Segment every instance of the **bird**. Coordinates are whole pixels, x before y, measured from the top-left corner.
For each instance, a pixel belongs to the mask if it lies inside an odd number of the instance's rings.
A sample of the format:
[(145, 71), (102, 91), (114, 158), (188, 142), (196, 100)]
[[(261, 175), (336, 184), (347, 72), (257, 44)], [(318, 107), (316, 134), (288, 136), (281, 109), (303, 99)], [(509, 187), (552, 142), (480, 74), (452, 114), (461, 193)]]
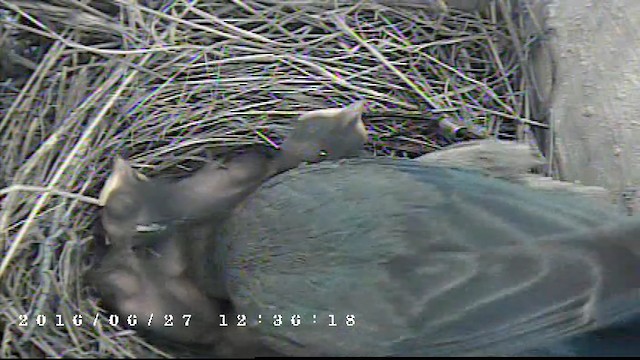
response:
[[(285, 355), (355, 356), (586, 355), (634, 351), (633, 344), (639, 343), (636, 319), (640, 308), (640, 243), (635, 239), (640, 221), (620, 215), (615, 208), (566, 191), (542, 191), (473, 169), (431, 165), (412, 160), (358, 157), (346, 159), (310, 162), (288, 162), (287, 169), (264, 179), (230, 207), (221, 222), (200, 215), (201, 230), (176, 221), (170, 236), (156, 232), (183, 212), (195, 216), (188, 208), (168, 214), (163, 221), (141, 221), (137, 214), (128, 231), (152, 230), (162, 246), (187, 245), (187, 264), (203, 270), (189, 275), (195, 287), (205, 293), (227, 299), (236, 317), (244, 319), (246, 339)], [(220, 194), (197, 191), (201, 204), (215, 204)], [(315, 126), (301, 127), (297, 136), (307, 138)], [(137, 207), (138, 211), (149, 207), (144, 200)], [(147, 187), (150, 181), (139, 181), (139, 185)], [(107, 203), (118, 197), (107, 196)]]
[(306, 112), (299, 117), (290, 135), (283, 143), (278, 151), (255, 150), (233, 157), (220, 166), (214, 164), (206, 166), (193, 175), (176, 182), (169, 182), (156, 179), (151, 180), (133, 169), (127, 161), (120, 157), (115, 158), (111, 175), (106, 181), (99, 195), (99, 202), (101, 206), (101, 222), (112, 241), (131, 239), (135, 233), (151, 231), (163, 228), (165, 222), (197, 218), (222, 217), (242, 199), (266, 179), (280, 173), (296, 167), (302, 162), (309, 163), (342, 159), (360, 155), (368, 136), (361, 119), (364, 101), (358, 101), (345, 108), (330, 108)]
[[(217, 231), (214, 252), (235, 311), (249, 320), (263, 342), (282, 354), (301, 356), (450, 356), (565, 355), (640, 354), (640, 218), (621, 215), (616, 208), (570, 192), (537, 190), (474, 170), (425, 165), (412, 160), (362, 157), (336, 162), (305, 164), (266, 180), (239, 205)], [(279, 326), (265, 319), (282, 319)]]
[[(640, 313), (640, 221), (620, 216), (613, 208), (597, 207), (590, 201), (572, 194), (534, 191), (520, 185), (458, 169), (419, 166), (409, 161), (378, 159), (352, 159), (336, 165), (324, 163), (301, 167), (270, 179), (238, 206), (219, 232), (217, 254), (224, 263), (225, 281), (235, 310), (249, 318), (302, 317), (304, 325), (275, 327), (256, 324), (264, 342), (289, 355), (455, 356), (466, 355), (510, 355), (545, 347), (548, 342), (602, 328)], [(342, 325), (334, 328), (328, 326), (331, 316), (344, 318)], [(353, 314), (358, 324), (348, 328), (344, 319)], [(323, 318), (323, 327), (313, 322)]]
[[(138, 172), (124, 158), (116, 157), (111, 175), (106, 181), (98, 198), (101, 205), (98, 236), (105, 235), (106, 248), (86, 276), (86, 281), (96, 289), (106, 307), (124, 316), (134, 316), (140, 322), (148, 321), (152, 326), (139, 326), (140, 331), (153, 339), (169, 340), (175, 343), (196, 346), (215, 345), (217, 355), (243, 356), (247, 354), (273, 355), (273, 352), (252, 341), (252, 337), (235, 327), (220, 332), (220, 315), (229, 315), (228, 296), (219, 274), (212, 272), (206, 262), (192, 263), (190, 259), (202, 250), (216, 225), (222, 222), (235, 205), (267, 178), (295, 167), (301, 162), (317, 162), (357, 156), (367, 139), (367, 133), (360, 118), (364, 102), (360, 101), (345, 108), (329, 108), (303, 113), (296, 122), (293, 130), (277, 151), (253, 150), (231, 158), (221, 166), (206, 166), (192, 176), (173, 182), (149, 178)], [(207, 278), (207, 286), (199, 287), (192, 277)], [(161, 317), (153, 321), (149, 319), (152, 313)], [(169, 321), (174, 327), (164, 326)]]

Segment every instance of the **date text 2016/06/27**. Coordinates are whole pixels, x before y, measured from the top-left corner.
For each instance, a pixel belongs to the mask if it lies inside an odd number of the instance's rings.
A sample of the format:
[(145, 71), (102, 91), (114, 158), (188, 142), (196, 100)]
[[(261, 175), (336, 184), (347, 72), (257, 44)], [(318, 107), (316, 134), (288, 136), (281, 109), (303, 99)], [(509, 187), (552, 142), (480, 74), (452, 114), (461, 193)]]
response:
[[(356, 317), (352, 314), (341, 316), (330, 314), (322, 316), (313, 315), (307, 318), (296, 314), (288, 316), (280, 314), (265, 316), (259, 315), (250, 317), (241, 313), (232, 317), (220, 313), (219, 327), (236, 326), (242, 327), (250, 324), (254, 326), (259, 325), (268, 325), (276, 327), (289, 326), (295, 327), (303, 325), (316, 325), (332, 327), (338, 327), (343, 326), (352, 327), (356, 325)], [(120, 326), (125, 325), (129, 327), (146, 326), (150, 327), (158, 322), (162, 322), (161, 326), (169, 327), (180, 326), (189, 327), (193, 315), (187, 314), (178, 315), (170, 314), (159, 315), (151, 313), (146, 316), (131, 315), (99, 314), (89, 317), (91, 325), (96, 326), (101, 320), (112, 326)], [(39, 314), (31, 318), (39, 328), (48, 324), (58, 327), (73, 326), (78, 327), (88, 324), (82, 314), (73, 315), (68, 323), (61, 314), (49, 315)], [(17, 326), (26, 327), (30, 325), (30, 319), (28, 315), (23, 314), (18, 317)]]

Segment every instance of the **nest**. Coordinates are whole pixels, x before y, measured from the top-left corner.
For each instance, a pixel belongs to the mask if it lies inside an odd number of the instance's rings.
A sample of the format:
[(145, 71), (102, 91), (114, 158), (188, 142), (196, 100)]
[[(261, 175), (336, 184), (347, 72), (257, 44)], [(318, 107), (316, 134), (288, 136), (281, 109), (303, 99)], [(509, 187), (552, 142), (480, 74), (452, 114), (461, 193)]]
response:
[(390, 5), (394, 1), (234, 1), (120, 0), (98, 1), (74, 0), (26, 1), (1, 0), (0, 15), (3, 26), (0, 34), (2, 110), (0, 121), (0, 243), (4, 251), (0, 268), (0, 328), (3, 333), (0, 357), (114, 357), (169, 356), (120, 325), (113, 326), (81, 277), (91, 264), (92, 226), (98, 208), (96, 198), (117, 154), (126, 155), (139, 170), (149, 176), (187, 174), (235, 148), (258, 143), (275, 147), (291, 128), (289, 123), (304, 111), (346, 105), (360, 98), (368, 101), (364, 120), (372, 138), (367, 149), (380, 156), (414, 157), (462, 139), (494, 136), (518, 138), (534, 123), (529, 117), (528, 82), (524, 72), (528, 40), (519, 30), (527, 12), (511, 7), (512, 1), (495, 1), (483, 15), (447, 9), (444, 3), (424, 1), (425, 5)]

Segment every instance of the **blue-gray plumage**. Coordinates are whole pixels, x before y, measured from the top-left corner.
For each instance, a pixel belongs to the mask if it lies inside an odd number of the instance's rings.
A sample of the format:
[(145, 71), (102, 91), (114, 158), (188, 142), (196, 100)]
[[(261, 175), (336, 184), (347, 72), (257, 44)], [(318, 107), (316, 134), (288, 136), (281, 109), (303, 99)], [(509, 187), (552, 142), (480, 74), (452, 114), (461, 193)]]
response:
[[(378, 159), (358, 159), (300, 167), (271, 179), (247, 199), (230, 218), (219, 238), (229, 249), (217, 253), (226, 266), (228, 288), (237, 311), (246, 315), (297, 314), (303, 317), (356, 314), (357, 326), (332, 328), (309, 324), (296, 327), (257, 326), (265, 341), (284, 353), (306, 355), (506, 355), (534, 351), (559, 351), (554, 342), (635, 316), (640, 310), (640, 220), (622, 218), (613, 207), (607, 208), (572, 194), (540, 192), (473, 172), (417, 165), (413, 161)], [(628, 335), (639, 341), (640, 331)]]

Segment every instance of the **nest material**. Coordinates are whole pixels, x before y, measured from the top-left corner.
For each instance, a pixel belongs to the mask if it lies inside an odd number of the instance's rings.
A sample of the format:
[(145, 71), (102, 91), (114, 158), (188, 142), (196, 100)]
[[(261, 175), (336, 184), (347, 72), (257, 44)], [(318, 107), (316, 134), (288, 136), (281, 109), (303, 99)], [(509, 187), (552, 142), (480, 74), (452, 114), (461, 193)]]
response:
[[(518, 30), (525, 14), (511, 9), (509, 0), (493, 2), (486, 16), (446, 9), (440, 1), (434, 6), (384, 6), (383, 2), (311, 1), (235, 1), (121, 0), (99, 1), (69, 0), (32, 1), (0, 0), (2, 24), (0, 54), (9, 54), (0, 65), (0, 86), (3, 106), (0, 121), (0, 203), (0, 242), (4, 254), (0, 265), (1, 357), (104, 357), (167, 356), (128, 330), (109, 324), (96, 299), (80, 280), (89, 263), (97, 195), (116, 153), (127, 155), (147, 175), (186, 173), (236, 146), (260, 143), (275, 146), (290, 128), (289, 122), (304, 111), (344, 105), (366, 97), (369, 107), (364, 119), (372, 136), (369, 150), (379, 155), (416, 156), (448, 144), (461, 128), (469, 135), (515, 137), (531, 124), (523, 65), (528, 42)], [(73, 322), (79, 314), (84, 322), (78, 327)]]

